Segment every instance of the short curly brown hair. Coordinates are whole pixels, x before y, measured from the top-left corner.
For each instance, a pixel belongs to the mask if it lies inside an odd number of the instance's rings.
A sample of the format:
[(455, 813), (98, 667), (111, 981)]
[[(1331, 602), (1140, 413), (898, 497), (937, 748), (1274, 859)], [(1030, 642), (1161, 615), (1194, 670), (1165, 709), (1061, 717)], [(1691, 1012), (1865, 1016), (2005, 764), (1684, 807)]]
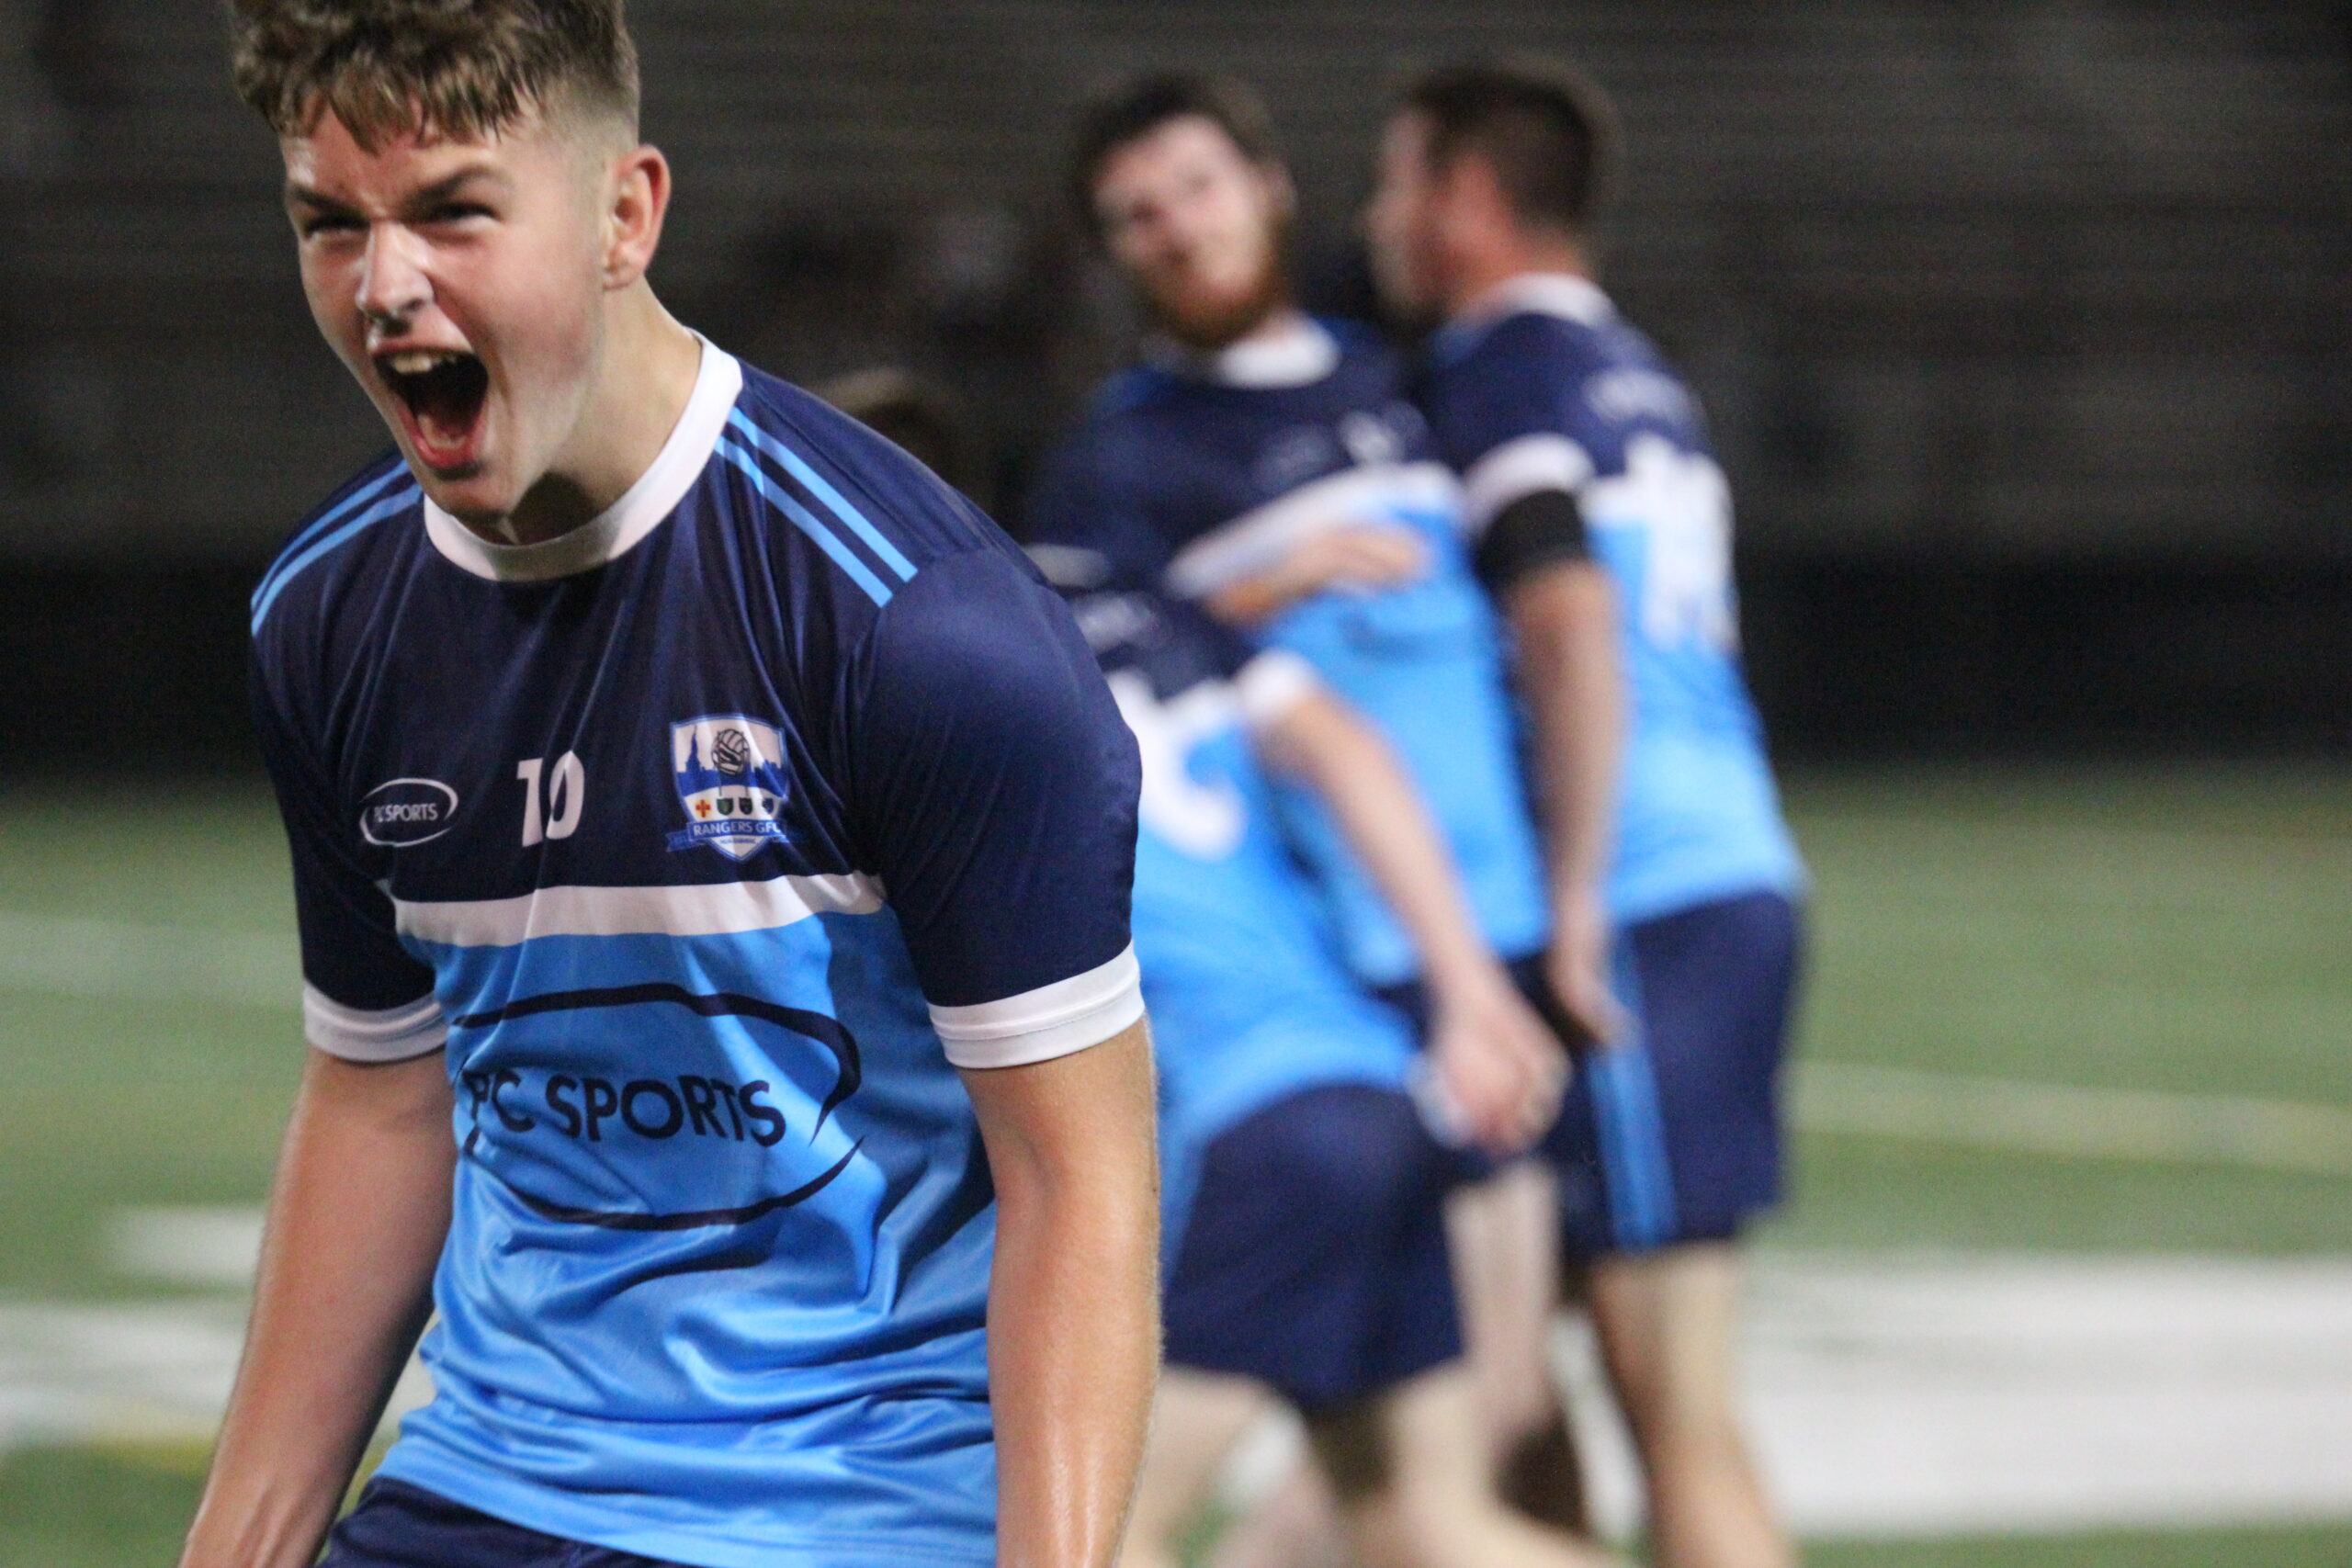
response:
[(282, 137), (307, 134), (322, 113), (332, 113), (364, 147), (409, 130), (469, 140), (488, 137), (559, 101), (625, 119), (633, 133), (639, 107), (638, 57), (617, 0), (230, 0), (236, 93)]

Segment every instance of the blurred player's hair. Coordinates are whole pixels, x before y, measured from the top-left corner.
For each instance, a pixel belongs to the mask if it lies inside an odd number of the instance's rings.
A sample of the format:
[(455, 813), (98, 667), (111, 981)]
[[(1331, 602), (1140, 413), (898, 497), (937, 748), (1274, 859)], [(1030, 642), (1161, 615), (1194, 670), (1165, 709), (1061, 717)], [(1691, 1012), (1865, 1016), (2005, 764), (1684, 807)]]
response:
[(1589, 77), (1560, 62), (1515, 57), (1508, 61), (1460, 63), (1436, 69), (1411, 82), (1400, 96), (1399, 109), (1420, 117), (1428, 127), (1427, 156), (1432, 170), (1443, 170), (1466, 152), (1487, 159), (1520, 222), (1530, 227), (1585, 231), (1600, 217), (1615, 182), (1620, 133), (1615, 111), (1604, 92)]
[(1080, 113), (1069, 160), (1067, 191), (1085, 233), (1100, 237), (1100, 223), (1094, 202), (1094, 187), (1102, 167), (1112, 154), (1177, 119), (1198, 117), (1218, 126), (1250, 162), (1263, 166), (1278, 166), (1283, 159), (1271, 118), (1258, 94), (1238, 79), (1202, 73), (1161, 73), (1137, 77), (1091, 100)]
[(365, 148), (383, 138), (411, 131), (470, 140), (487, 137), (537, 113), (577, 108), (625, 121), (633, 136), (640, 100), (637, 54), (619, 0), (232, 0), (232, 72), (236, 91), (281, 136), (306, 135), (322, 113), (333, 113)]

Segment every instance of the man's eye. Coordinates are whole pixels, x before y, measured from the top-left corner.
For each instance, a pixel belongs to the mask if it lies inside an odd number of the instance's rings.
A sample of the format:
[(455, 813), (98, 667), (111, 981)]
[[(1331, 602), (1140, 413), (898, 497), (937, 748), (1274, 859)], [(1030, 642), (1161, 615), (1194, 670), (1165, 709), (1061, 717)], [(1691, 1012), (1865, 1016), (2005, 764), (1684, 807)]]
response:
[(298, 232), (305, 239), (356, 231), (361, 227), (356, 220), (345, 217), (326, 215), (315, 215), (298, 220)]
[(433, 209), (426, 215), (426, 221), (435, 224), (447, 225), (490, 218), (493, 216), (489, 209), (476, 204), (448, 204)]

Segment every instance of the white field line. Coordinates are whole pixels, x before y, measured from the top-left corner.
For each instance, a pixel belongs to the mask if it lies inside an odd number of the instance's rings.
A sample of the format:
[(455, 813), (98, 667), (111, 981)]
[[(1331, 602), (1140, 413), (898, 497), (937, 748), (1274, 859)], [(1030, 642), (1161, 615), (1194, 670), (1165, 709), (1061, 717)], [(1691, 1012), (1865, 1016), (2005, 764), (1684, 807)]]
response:
[(80, 997), (205, 1000), (253, 1007), (290, 1008), (299, 1001), (300, 979), (296, 944), (290, 934), (182, 925), (145, 924), (0, 909), (0, 990)]
[(1967, 1147), (2072, 1157), (2239, 1167), (2327, 1176), (2352, 1176), (2352, 1108), (2257, 1098), (2079, 1087), (1807, 1060), (1795, 1064), (1789, 1115), (1803, 1130), (1912, 1140)]
[[(2352, 1261), (2008, 1256), (1889, 1258), (1765, 1252), (1754, 1264), (1743, 1379), (1747, 1427), (1777, 1503), (1804, 1536), (1857, 1539), (2303, 1522), (2352, 1517)], [(1623, 1540), (1637, 1527), (1642, 1504), (1632, 1447), (1609, 1395), (1588, 1326), (1567, 1318), (1555, 1342), (1556, 1368), (1573, 1412), (1594, 1517), (1606, 1534)], [(1269, 1494), (1305, 1453), (1295, 1418), (1273, 1416), (1250, 1432), (1230, 1459), (1221, 1493), (1239, 1505)]]

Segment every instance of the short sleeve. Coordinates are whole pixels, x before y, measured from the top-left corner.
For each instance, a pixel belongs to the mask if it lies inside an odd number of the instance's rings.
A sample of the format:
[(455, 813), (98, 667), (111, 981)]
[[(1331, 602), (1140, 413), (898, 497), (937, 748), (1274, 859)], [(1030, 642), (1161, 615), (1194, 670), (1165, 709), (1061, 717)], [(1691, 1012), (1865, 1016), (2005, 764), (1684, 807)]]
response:
[(1446, 462), (1463, 476), (1464, 527), (1474, 540), (1482, 538), (1497, 518), (1529, 496), (1555, 491), (1576, 498), (1590, 481), (1616, 443), (1611, 426), (1591, 405), (1586, 388), (1592, 367), (1557, 323), (1542, 317), (1523, 314), (1498, 325), (1464, 361), (1441, 373), (1443, 389), (1431, 421)]
[(928, 563), (880, 614), (847, 681), (851, 810), (862, 856), (880, 874), (949, 1059), (965, 1067), (1009, 1066), (1074, 1052), (1112, 1037), (1143, 1014), (1129, 925), (1140, 773), (1136, 748), (1067, 608), (1017, 558), (990, 548)]
[(284, 698), (256, 662), (252, 686), (256, 731), (277, 798), (290, 852), (302, 963), (304, 1036), (316, 1048), (346, 1060), (379, 1063), (407, 1059), (442, 1048), (447, 1032), (430, 969), (399, 944), (390, 899), (375, 880), (387, 869), (368, 864), (356, 807), (346, 811), (331, 775), (285, 711)]

